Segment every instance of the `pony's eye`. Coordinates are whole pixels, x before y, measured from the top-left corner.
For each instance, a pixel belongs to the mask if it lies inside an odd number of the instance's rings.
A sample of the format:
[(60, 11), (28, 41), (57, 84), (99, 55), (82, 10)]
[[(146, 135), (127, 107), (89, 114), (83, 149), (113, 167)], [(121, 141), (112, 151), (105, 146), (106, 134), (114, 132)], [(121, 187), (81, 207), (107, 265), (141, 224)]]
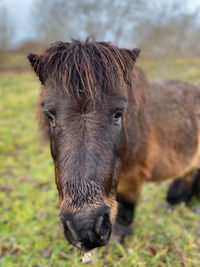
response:
[(122, 111), (119, 111), (115, 113), (114, 116), (114, 124), (118, 125), (120, 122), (122, 114)]
[(117, 112), (114, 117), (116, 118), (114, 119), (119, 119), (122, 115), (122, 114), (121, 110), (120, 112)]
[(56, 123), (54, 115), (49, 112), (45, 112), (46, 116), (48, 122), (51, 127), (55, 127), (56, 125)]

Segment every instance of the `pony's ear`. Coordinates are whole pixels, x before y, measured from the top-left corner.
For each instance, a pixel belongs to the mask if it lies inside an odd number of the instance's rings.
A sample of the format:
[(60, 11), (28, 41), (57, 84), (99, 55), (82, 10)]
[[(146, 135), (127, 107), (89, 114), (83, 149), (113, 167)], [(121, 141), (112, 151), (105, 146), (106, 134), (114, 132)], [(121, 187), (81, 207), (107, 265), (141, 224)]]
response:
[(120, 49), (120, 50), (122, 54), (126, 59), (126, 57), (131, 58), (135, 63), (136, 61), (139, 56), (141, 50), (138, 48), (136, 48), (131, 50), (129, 49)]
[(43, 63), (44, 59), (43, 61), (43, 57), (42, 55), (38, 55), (30, 53), (27, 57), (31, 64), (31, 65), (42, 84), (44, 84), (45, 80), (44, 70), (43, 65), (44, 65)]
[(139, 48), (135, 48), (132, 50), (131, 51), (135, 59), (135, 61), (136, 61), (140, 54), (141, 50)]

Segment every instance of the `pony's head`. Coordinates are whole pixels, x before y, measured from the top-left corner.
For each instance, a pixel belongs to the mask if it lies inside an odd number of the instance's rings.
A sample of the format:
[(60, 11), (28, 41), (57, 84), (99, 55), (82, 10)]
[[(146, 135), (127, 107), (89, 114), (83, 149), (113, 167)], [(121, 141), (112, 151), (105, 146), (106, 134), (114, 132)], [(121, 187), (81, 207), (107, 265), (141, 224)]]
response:
[(118, 48), (109, 43), (103, 42), (83, 42), (74, 41), (70, 43), (59, 42), (52, 45), (41, 55), (30, 54), (28, 57), (34, 70), (42, 83), (40, 106), (39, 110), (42, 129), (48, 136), (50, 140), (51, 153), (55, 164), (55, 175), (60, 201), (60, 217), (63, 225), (66, 238), (75, 246), (83, 250), (89, 250), (104, 245), (108, 242), (117, 207), (116, 196), (120, 168), (126, 148), (125, 118), (128, 106), (137, 109), (139, 94), (134, 88), (134, 64), (139, 54), (139, 49), (130, 50)]

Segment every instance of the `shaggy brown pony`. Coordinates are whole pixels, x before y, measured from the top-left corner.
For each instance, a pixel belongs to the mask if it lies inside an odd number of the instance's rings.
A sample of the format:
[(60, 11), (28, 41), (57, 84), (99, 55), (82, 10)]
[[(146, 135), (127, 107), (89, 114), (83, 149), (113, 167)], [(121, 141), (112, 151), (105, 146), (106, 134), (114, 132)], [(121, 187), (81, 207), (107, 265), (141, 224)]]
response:
[(198, 171), (200, 164), (200, 89), (193, 85), (182, 81), (163, 80), (148, 82), (142, 71), (134, 67), (140, 49), (119, 49), (110, 43), (102, 42), (84, 42), (74, 41), (70, 43), (58, 42), (52, 45), (41, 55), (30, 54), (28, 57), (34, 70), (41, 81), (41, 93), (39, 109), (40, 124), (43, 131), (50, 139), (51, 154), (54, 160), (56, 182), (59, 194), (60, 204), (60, 215), (66, 238), (76, 247), (83, 250), (88, 250), (107, 244), (112, 229), (122, 237), (130, 233), (129, 227), (133, 218), (134, 207), (138, 200), (141, 188), (144, 182), (178, 178), (169, 189), (167, 199), (172, 205), (182, 201), (188, 202), (194, 193), (200, 200), (200, 175)]

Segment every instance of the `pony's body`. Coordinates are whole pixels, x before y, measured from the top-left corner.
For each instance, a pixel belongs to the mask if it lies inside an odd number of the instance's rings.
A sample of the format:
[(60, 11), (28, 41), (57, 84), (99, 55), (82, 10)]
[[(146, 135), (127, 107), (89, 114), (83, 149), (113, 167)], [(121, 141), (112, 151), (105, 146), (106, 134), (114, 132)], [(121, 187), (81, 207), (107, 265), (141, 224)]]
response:
[[(158, 151), (156, 156), (154, 166), (151, 172), (151, 180), (163, 180), (167, 178), (176, 178), (185, 174), (194, 168), (200, 168), (200, 160), (199, 156), (200, 152), (199, 148), (200, 120), (200, 89), (187, 83), (178, 81), (162, 81), (160, 82), (154, 82), (150, 84), (151, 90), (149, 100), (150, 100), (149, 109), (151, 120), (156, 122), (156, 126), (154, 128), (154, 136), (157, 141), (157, 147)], [(151, 150), (157, 150), (153, 146)]]
[[(183, 201), (188, 201), (194, 193), (200, 198), (200, 175), (196, 173), (200, 165), (199, 123), (200, 117), (200, 89), (190, 84), (179, 81), (169, 81), (165, 80), (148, 82), (142, 71), (134, 67), (135, 63), (140, 51), (136, 49), (130, 50), (117, 48), (110, 43), (100, 42), (75, 42), (69, 43), (57, 42), (40, 55), (29, 54), (29, 59), (42, 84), (39, 114), (42, 129), (50, 138), (51, 153), (54, 160), (56, 181), (59, 194), (61, 213), (61, 219), (66, 237), (75, 247), (85, 250), (104, 245), (108, 242), (113, 224), (115, 232), (121, 236), (129, 234), (129, 226), (132, 221), (134, 206), (138, 199), (143, 182), (180, 178), (171, 185), (167, 198), (170, 203), (174, 204)], [(116, 197), (119, 202), (117, 206)]]
[[(158, 80), (150, 82), (146, 81), (146, 100), (138, 115), (138, 125), (137, 129), (138, 135), (137, 139), (138, 146), (135, 152), (135, 145), (132, 154), (129, 145), (133, 135), (135, 138), (135, 133), (129, 133), (128, 154), (123, 166), (118, 187), (118, 193), (124, 197), (127, 201), (134, 202), (137, 200), (141, 186), (146, 181), (162, 181), (168, 179), (173, 179), (186, 176), (185, 179), (193, 180), (195, 171), (200, 167), (200, 88), (185, 82), (173, 80)], [(140, 79), (145, 79), (144, 74), (139, 70)], [(190, 172), (192, 176), (187, 176)]]

